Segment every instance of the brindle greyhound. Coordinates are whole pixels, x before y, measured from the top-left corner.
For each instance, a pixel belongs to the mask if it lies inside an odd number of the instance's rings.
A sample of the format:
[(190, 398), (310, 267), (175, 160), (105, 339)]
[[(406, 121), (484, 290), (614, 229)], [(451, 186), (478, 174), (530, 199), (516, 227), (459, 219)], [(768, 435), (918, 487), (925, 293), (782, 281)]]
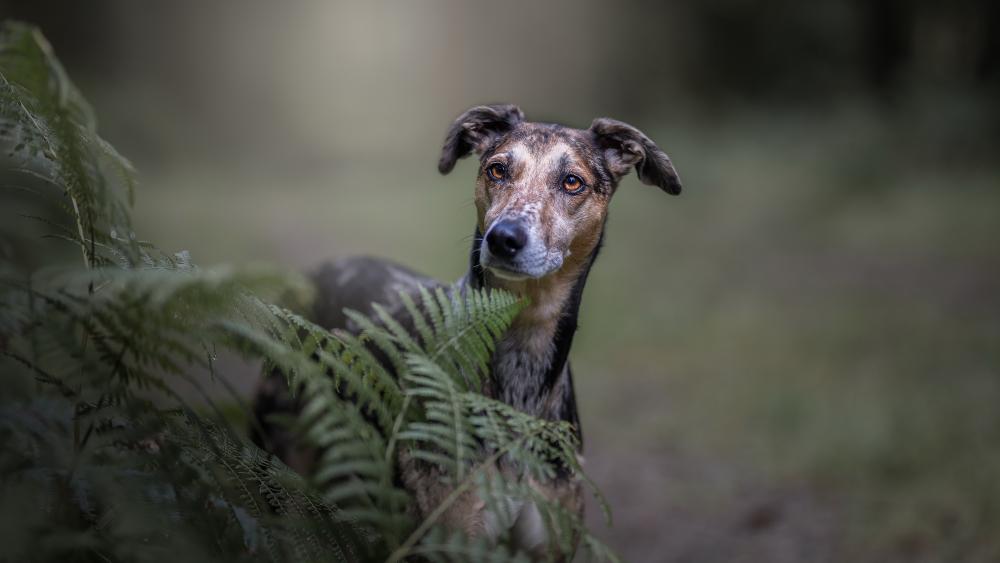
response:
[[(585, 281), (601, 246), (609, 203), (621, 179), (634, 166), (641, 181), (675, 195), (681, 192), (681, 182), (668, 156), (642, 132), (627, 124), (608, 118), (595, 119), (589, 129), (581, 130), (554, 124), (526, 122), (520, 109), (512, 105), (475, 106), (458, 117), (448, 131), (438, 167), (442, 174), (450, 173), (457, 161), (475, 151), (480, 157), (475, 189), (477, 220), (468, 273), (450, 288), (460, 292), (467, 288), (500, 288), (531, 298), (496, 347), (483, 393), (543, 419), (568, 421), (580, 432), (569, 358)], [(404, 313), (398, 292), (438, 286), (438, 282), (386, 261), (369, 258), (351, 258), (323, 266), (313, 277), (319, 289), (313, 320), (325, 328), (355, 329), (342, 312), (345, 307), (371, 313), (371, 302), (383, 303), (394, 314)], [(284, 430), (269, 424), (263, 416), (272, 411), (293, 409), (279, 377), (267, 378), (258, 393), (256, 409), (265, 433), (259, 440), (296, 469), (307, 473), (312, 456), (296, 448)], [(414, 496), (419, 516), (428, 514), (451, 492), (425, 466), (404, 458), (400, 460), (400, 480)], [(505, 531), (472, 491), (442, 516), (444, 524), (478, 536), (496, 537)], [(544, 555), (549, 541), (537, 510), (533, 505), (516, 505), (517, 515), (510, 534), (522, 549)], [(541, 492), (573, 513), (582, 514), (583, 500), (577, 476), (562, 474), (552, 483), (531, 483)]]

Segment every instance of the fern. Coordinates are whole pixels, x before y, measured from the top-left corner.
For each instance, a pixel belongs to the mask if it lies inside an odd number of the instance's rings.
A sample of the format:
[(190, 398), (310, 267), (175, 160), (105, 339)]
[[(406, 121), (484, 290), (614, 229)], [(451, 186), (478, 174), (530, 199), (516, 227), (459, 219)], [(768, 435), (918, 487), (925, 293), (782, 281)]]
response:
[(90, 107), (53, 55), (51, 47), (38, 30), (19, 25), (6, 25), (0, 33), (0, 105), (0, 136), (10, 143), (9, 155), (18, 159), (17, 171), (36, 177), (64, 191), (67, 201), (64, 208), (73, 219), (74, 233), (70, 240), (79, 245), (87, 266), (114, 263), (131, 266), (153, 258), (142, 250), (131, 229), (128, 208), (132, 201), (135, 183), (133, 166), (96, 133), (96, 120)]
[[(79, 252), (83, 261), (50, 260), (41, 268), (0, 261), (0, 444), (0, 526), (5, 532), (0, 559), (314, 561), (403, 560), (417, 555), (428, 560), (518, 561), (526, 555), (446, 531), (437, 519), (460, 494), (474, 490), (501, 519), (511, 497), (537, 506), (557, 544), (553, 555), (569, 553), (577, 536), (598, 557), (614, 558), (575, 517), (536, 492), (530, 484), (551, 479), (560, 466), (580, 474), (574, 430), (566, 424), (539, 420), (481, 395), (495, 343), (523, 305), (504, 292), (426, 290), (401, 297), (413, 329), (377, 305), (371, 318), (349, 311), (361, 333), (331, 333), (275, 303), (291, 294), (304, 301), (311, 289), (299, 278), (265, 269), (197, 268), (186, 252), (168, 254), (137, 236), (129, 219), (136, 179), (132, 166), (98, 135), (95, 117), (37, 29), (9, 22), (0, 29), (0, 147), (6, 160), (4, 193), (51, 212), (5, 216), (18, 206), (5, 207), (0, 235), (12, 237), (10, 225), (29, 223), (45, 230), (47, 244)], [(284, 373), (303, 406), (300, 418), (286, 423), (317, 451), (316, 472), (306, 480), (252, 444), (227, 419), (217, 402), (220, 391), (238, 406), (242, 401), (215, 364), (218, 354), (237, 353)], [(413, 521), (412, 499), (394, 480), (403, 457), (433, 466), (455, 492), (423, 522)]]

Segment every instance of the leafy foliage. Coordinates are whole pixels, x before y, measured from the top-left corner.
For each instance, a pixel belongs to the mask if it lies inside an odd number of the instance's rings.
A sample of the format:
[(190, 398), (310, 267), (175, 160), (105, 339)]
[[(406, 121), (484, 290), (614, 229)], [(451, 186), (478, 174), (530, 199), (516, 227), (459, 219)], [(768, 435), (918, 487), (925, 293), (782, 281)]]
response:
[[(349, 312), (361, 334), (331, 333), (273, 302), (289, 292), (303, 295), (310, 290), (300, 279), (266, 270), (195, 267), (185, 253), (167, 254), (135, 236), (129, 214), (135, 182), (132, 166), (97, 135), (94, 115), (35, 28), (7, 23), (0, 32), (0, 134), (14, 188), (58, 205), (54, 217), (22, 217), (43, 223), (55, 240), (69, 242), (81, 252), (82, 264), (58, 263), (37, 270), (4, 262), (0, 269), (0, 367), (4, 389), (0, 409), (0, 560), (311, 560), (401, 560), (416, 555), (432, 560), (512, 561), (526, 558), (510, 549), (448, 532), (436, 520), (459, 495), (474, 489), (500, 519), (512, 520), (505, 503), (514, 497), (535, 504), (558, 545), (553, 555), (572, 552), (575, 537), (601, 558), (614, 558), (576, 519), (527, 484), (551, 478), (559, 465), (580, 472), (573, 429), (566, 424), (539, 420), (479, 394), (495, 342), (521, 308), (520, 302), (506, 292), (430, 293), (402, 297), (414, 328), (412, 333), (377, 305), (373, 319)], [(307, 481), (249, 442), (241, 432), (229, 426), (216, 398), (220, 387), (241, 405), (216, 363), (219, 353), (235, 352), (283, 372), (305, 407), (293, 425), (305, 442), (320, 452), (315, 474)], [(454, 493), (423, 522), (414, 522), (411, 498), (394, 480), (402, 456), (435, 468)], [(528, 480), (505, 478), (501, 467), (516, 468)]]

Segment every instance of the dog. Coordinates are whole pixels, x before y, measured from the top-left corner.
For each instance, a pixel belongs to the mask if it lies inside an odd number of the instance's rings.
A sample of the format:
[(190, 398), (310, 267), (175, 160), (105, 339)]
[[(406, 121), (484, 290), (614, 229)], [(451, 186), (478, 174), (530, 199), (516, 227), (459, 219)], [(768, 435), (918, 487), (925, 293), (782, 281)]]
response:
[[(585, 283), (602, 244), (610, 202), (622, 178), (634, 168), (640, 181), (674, 195), (681, 193), (681, 181), (668, 155), (638, 129), (614, 119), (597, 118), (587, 130), (526, 121), (521, 110), (515, 105), (485, 105), (471, 108), (460, 115), (448, 129), (437, 168), (444, 175), (452, 171), (457, 161), (474, 153), (479, 156), (475, 187), (476, 224), (467, 274), (450, 287), (388, 261), (365, 257), (350, 258), (322, 266), (313, 276), (318, 293), (312, 320), (324, 328), (357, 330), (342, 312), (345, 307), (371, 314), (371, 302), (381, 303), (394, 316), (405, 312), (398, 292), (414, 292), (422, 288), (446, 287), (459, 293), (468, 288), (499, 288), (530, 299), (496, 346), (482, 393), (541, 419), (569, 422), (582, 440), (569, 360)], [(506, 531), (472, 490), (461, 497), (439, 520), (447, 526), (478, 537), (494, 538), (509, 531), (518, 549), (543, 557), (550, 545), (540, 513), (532, 504), (514, 506), (514, 525)], [(280, 378), (266, 378), (256, 400), (257, 415), (266, 436), (259, 440), (294, 468), (308, 473), (311, 453), (298, 449), (286, 431), (266, 423), (267, 413), (295, 409)], [(400, 481), (414, 496), (418, 517), (428, 515), (452, 491), (411, 459), (399, 459)], [(579, 478), (562, 470), (551, 483), (530, 483), (536, 490), (571, 513), (583, 516), (583, 495)]]

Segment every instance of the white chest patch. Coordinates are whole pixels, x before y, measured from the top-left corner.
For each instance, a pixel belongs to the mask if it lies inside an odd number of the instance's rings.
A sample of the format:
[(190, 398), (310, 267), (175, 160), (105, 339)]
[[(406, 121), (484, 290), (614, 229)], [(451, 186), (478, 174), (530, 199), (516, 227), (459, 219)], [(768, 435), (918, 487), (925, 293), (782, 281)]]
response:
[(532, 552), (546, 546), (548, 539), (548, 534), (540, 512), (535, 503), (505, 495), (497, 504), (496, 510), (486, 510), (483, 520), (486, 535), (492, 542), (496, 542), (505, 532), (509, 532), (514, 548), (521, 551)]

